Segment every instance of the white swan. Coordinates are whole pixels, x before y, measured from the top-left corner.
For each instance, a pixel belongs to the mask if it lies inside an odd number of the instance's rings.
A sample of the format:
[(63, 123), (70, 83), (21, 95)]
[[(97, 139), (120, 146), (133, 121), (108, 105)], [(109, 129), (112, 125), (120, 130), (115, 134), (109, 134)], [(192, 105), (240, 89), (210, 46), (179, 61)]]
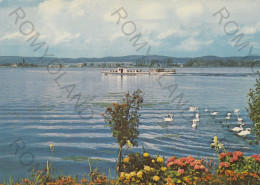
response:
[(192, 127), (192, 128), (196, 128), (197, 127), (197, 123), (196, 125), (197, 122), (193, 122)]
[(196, 113), (195, 117), (198, 119), (200, 117), (199, 113)]
[(234, 113), (239, 113), (240, 109), (236, 108), (234, 109)]
[(198, 111), (198, 107), (190, 106), (189, 107), (189, 111), (192, 112)]
[(251, 134), (250, 130), (251, 132), (251, 128), (245, 128), (247, 129), (240, 132), (236, 134), (240, 136), (245, 136)]
[(241, 124), (240, 127), (234, 127), (233, 129), (229, 129), (235, 132), (238, 132), (243, 130), (243, 128)]
[(242, 122), (243, 120), (243, 118), (238, 118), (240, 117), (237, 118), (238, 122)]
[(191, 121), (195, 122), (199, 122), (200, 121), (199, 118), (196, 118)]
[(228, 118), (229, 117), (232, 115), (229, 111), (227, 114)]
[(224, 119), (229, 120), (232, 118), (229, 116), (228, 116)]
[(206, 112), (208, 112), (208, 108), (206, 106), (205, 111)]
[(213, 113), (212, 109), (210, 115), (213, 115), (214, 116), (219, 114), (219, 112), (214, 111)]
[(169, 122), (173, 121), (173, 114), (167, 114), (167, 117), (165, 118), (163, 118), (165, 122)]

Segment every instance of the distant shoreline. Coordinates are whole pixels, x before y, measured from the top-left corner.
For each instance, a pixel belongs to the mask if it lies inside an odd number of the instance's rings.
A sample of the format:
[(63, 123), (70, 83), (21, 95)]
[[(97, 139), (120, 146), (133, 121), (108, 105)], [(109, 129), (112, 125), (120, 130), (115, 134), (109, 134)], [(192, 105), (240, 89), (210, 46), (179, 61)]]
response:
[[(167, 67), (158, 67), (140, 66), (122, 66), (124, 68), (132, 68), (130, 69), (139, 68), (148, 68), (158, 69), (160, 68), (169, 69), (180, 68), (178, 69), (185, 68), (252, 68), (252, 66), (181, 66), (177, 66), (171, 67), (173, 66)], [(72, 68), (85, 69), (83, 68), (92, 69), (90, 68), (95, 69), (116, 69), (117, 67), (110, 67), (92, 66), (86, 66), (82, 67), (74, 66), (63, 66), (60, 68)], [(24, 68), (28, 69), (33, 68), (46, 68), (47, 66), (48, 65), (43, 66), (45, 65), (26, 66), (18, 66), (4, 65), (0, 65), (0, 68)], [(50, 66), (47, 68), (59, 68), (59, 66)], [(258, 65), (253, 67), (260, 68), (260, 66)]]

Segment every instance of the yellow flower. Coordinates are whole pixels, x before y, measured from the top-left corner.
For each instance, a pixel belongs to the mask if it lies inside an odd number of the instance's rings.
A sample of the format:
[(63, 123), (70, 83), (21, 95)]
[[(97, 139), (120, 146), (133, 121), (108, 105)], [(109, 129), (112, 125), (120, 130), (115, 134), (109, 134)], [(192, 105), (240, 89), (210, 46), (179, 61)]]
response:
[(131, 177), (131, 175), (126, 173), (125, 176), (126, 179), (130, 179)]
[(132, 172), (130, 172), (130, 174), (132, 177), (136, 176), (136, 172), (134, 171)]
[(213, 142), (216, 143), (218, 142), (218, 137), (216, 136), (214, 136)]
[(157, 162), (159, 162), (163, 163), (164, 159), (160, 157), (158, 157), (157, 160)]
[(159, 181), (160, 179), (160, 177), (158, 176), (154, 176), (153, 179), (155, 181)]
[(128, 163), (129, 161), (129, 157), (126, 158), (125, 159), (124, 157), (123, 162)]
[(161, 171), (164, 171), (162, 172), (166, 171), (167, 168), (165, 167), (161, 167)]
[(139, 178), (142, 178), (143, 174), (142, 170), (141, 172), (140, 170), (137, 174), (138, 179)]
[(180, 182), (181, 184), (181, 180), (177, 180), (178, 185)]
[(51, 151), (53, 152), (54, 150), (54, 145), (52, 144), (49, 145)]
[(126, 143), (128, 148), (131, 149), (133, 146), (130, 140), (127, 140)]
[(153, 173), (155, 170), (154, 168), (150, 168)]
[(149, 153), (144, 153), (143, 155), (144, 157), (148, 157), (149, 155)]
[(125, 177), (125, 173), (123, 172), (121, 172), (120, 175), (120, 177)]
[(152, 163), (155, 163), (155, 160), (153, 158)]
[(146, 171), (150, 171), (152, 169), (148, 166), (145, 166), (144, 169)]

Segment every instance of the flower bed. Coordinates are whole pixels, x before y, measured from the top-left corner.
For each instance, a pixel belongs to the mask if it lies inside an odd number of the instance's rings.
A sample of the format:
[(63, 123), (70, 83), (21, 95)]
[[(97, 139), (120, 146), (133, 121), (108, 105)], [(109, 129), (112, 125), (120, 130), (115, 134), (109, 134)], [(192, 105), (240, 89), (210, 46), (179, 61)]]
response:
[(146, 152), (142, 154), (138, 153), (132, 153), (123, 159), (121, 166), (120, 176), (116, 179), (111, 179), (95, 170), (90, 173), (88, 180), (86, 176), (79, 180), (75, 177), (65, 176), (61, 176), (56, 179), (52, 178), (47, 169), (34, 173), (29, 179), (23, 179), (21, 183), (10, 183), (18, 185), (24, 184), (27, 185), (31, 184), (54, 185), (60, 185), (65, 184), (70, 185), (74, 184), (89, 185), (94, 185), (101, 184), (105, 185), (112, 184), (128, 184), (155, 185), (159, 184), (172, 185), (210, 185), (208, 184), (216, 185), (220, 184), (233, 185), (255, 185), (260, 184), (260, 154), (257, 154), (247, 157), (240, 151), (234, 151), (236, 152), (219, 153), (219, 164), (213, 163), (212, 159), (208, 158), (204, 159), (195, 158), (191, 156), (183, 157), (180, 158), (173, 156), (166, 160), (160, 156), (151, 156)]

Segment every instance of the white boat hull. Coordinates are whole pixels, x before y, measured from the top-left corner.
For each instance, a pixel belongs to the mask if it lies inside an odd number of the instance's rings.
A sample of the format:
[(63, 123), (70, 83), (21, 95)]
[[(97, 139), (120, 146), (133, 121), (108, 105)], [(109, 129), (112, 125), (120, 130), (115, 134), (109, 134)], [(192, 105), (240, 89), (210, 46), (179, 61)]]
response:
[(101, 72), (106, 75), (108, 74), (123, 75), (137, 75), (142, 74), (140, 75), (147, 74), (157, 75), (160, 74), (171, 74), (169, 75), (175, 74), (175, 70), (169, 71), (165, 71), (167, 70), (161, 69), (155, 70), (145, 71), (134, 69), (118, 68), (114, 70), (104, 71)]

